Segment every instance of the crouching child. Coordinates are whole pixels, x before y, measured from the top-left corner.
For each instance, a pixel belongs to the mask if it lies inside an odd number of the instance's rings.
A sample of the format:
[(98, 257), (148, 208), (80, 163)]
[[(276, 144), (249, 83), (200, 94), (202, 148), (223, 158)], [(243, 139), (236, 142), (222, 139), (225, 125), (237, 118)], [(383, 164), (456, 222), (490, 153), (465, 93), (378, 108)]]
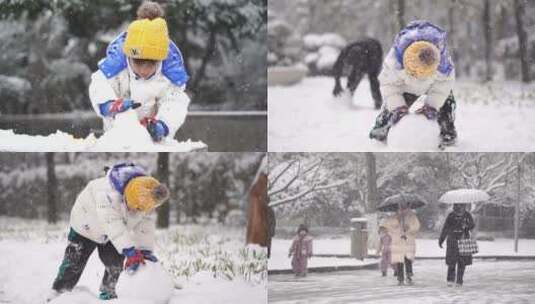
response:
[(145, 127), (155, 142), (159, 142), (167, 138), (174, 138), (175, 134), (185, 120), (190, 100), (185, 90), (188, 77), (179, 48), (170, 40), (166, 21), (162, 18), (164, 12), (156, 2), (144, 2), (138, 10), (138, 18), (129, 25), (126, 32), (121, 33), (107, 48), (106, 57), (99, 62), (97, 71), (92, 75), (89, 94), (93, 108), (103, 121), (105, 131), (112, 127), (117, 114), (131, 109), (135, 110), (140, 123)]
[(140, 167), (133, 164), (126, 163), (117, 165), (108, 170), (107, 174), (103, 177), (91, 180), (78, 196), (71, 211), (68, 241), (63, 260), (53, 284), (51, 294), (46, 298), (49, 301), (65, 292), (71, 291), (80, 279), (89, 258), (97, 248), (99, 257), (105, 268), (100, 288), (99, 299), (106, 300), (116, 298), (115, 287), (123, 268), (131, 274), (137, 271), (139, 267), (147, 262), (158, 262), (153, 252), (155, 236), (155, 221), (151, 215), (153, 210), (167, 200), (169, 196), (167, 187), (154, 178), (150, 176)]
[(426, 95), (425, 104), (415, 113), (424, 115), (427, 119), (437, 121), (440, 129), (440, 138), (441, 146), (447, 146), (455, 144), (457, 136), (454, 121), (456, 104), (453, 94), (453, 87), (455, 80), (455, 69), (448, 52), (447, 41), (447, 33), (439, 27), (427, 21), (412, 21), (396, 36), (393, 46), (385, 58), (382, 70), (379, 76), (380, 88), (384, 101), (383, 108), (377, 118), (374, 126), (369, 135), (373, 139), (384, 142), (387, 138), (390, 128), (405, 116), (413, 103), (422, 95)]

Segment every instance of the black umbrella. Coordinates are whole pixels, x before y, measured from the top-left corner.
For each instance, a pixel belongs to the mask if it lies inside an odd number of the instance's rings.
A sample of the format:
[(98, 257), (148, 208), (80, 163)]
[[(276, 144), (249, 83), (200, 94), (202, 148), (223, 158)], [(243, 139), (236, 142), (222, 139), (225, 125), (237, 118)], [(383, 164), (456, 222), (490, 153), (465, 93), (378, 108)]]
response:
[(390, 211), (398, 211), (400, 203), (407, 203), (411, 209), (415, 209), (423, 206), (427, 203), (423, 198), (415, 194), (400, 193), (400, 194), (393, 195), (385, 199), (377, 208), (377, 210), (385, 212)]

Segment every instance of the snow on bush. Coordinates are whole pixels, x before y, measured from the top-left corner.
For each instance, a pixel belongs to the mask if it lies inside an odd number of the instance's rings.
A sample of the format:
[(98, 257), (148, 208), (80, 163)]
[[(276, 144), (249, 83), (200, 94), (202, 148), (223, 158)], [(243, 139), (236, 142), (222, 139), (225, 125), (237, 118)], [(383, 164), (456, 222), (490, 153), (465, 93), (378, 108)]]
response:
[(19, 113), (26, 105), (30, 100), (31, 89), (31, 85), (29, 81), (23, 78), (11, 76), (0, 75), (0, 100), (2, 101), (0, 104), (0, 115), (2, 112), (11, 113)]
[(229, 280), (239, 279), (256, 284), (263, 282), (267, 277), (267, 253), (264, 248), (244, 247), (244, 227), (234, 228), (226, 226), (211, 225), (205, 226), (194, 226), (174, 227), (159, 235), (158, 244), (163, 245), (156, 253), (164, 256), (164, 265), (175, 277), (190, 278), (198, 273), (208, 271), (213, 278)]
[(318, 34), (312, 33), (304, 36), (303, 41), (305, 49), (307, 53), (305, 56), (305, 62), (311, 71), (311, 73), (316, 75), (321, 74), (330, 74), (333, 66), (341, 50), (346, 46), (347, 42), (343, 37), (335, 33)]
[(318, 51), (318, 59), (316, 62), (316, 68), (321, 71), (327, 71), (331, 69), (336, 61), (337, 58), (340, 52), (340, 50), (334, 47), (327, 45), (323, 45)]
[(159, 263), (148, 262), (144, 265), (141, 265), (139, 269), (133, 274), (123, 273), (119, 278), (116, 289), (117, 295), (119, 299), (132, 299), (149, 301), (154, 304), (167, 304), (172, 296), (174, 289), (174, 283), (172, 278)]
[(290, 66), (302, 61), (302, 43), (299, 35), (295, 33), (291, 25), (284, 21), (277, 19), (273, 17), (268, 24), (268, 64), (271, 66)]

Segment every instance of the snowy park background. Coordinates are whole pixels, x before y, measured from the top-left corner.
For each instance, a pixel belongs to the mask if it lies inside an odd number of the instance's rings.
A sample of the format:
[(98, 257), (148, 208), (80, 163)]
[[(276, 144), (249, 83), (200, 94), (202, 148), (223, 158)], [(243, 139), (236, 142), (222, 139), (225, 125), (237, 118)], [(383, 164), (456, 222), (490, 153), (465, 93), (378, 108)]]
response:
[(272, 0), (269, 7), (268, 44), (268, 64), (271, 69), (308, 70), (308, 75), (296, 83), (286, 86), (277, 85), (268, 87), (269, 132), (268, 137), (269, 151), (340, 151), (436, 151), (436, 145), (420, 142), (413, 134), (437, 127), (423, 121), (411, 121), (412, 126), (396, 126), (412, 135), (399, 139), (406, 144), (390, 145), (378, 144), (367, 137), (378, 113), (374, 108), (367, 78), (363, 79), (352, 98), (348, 92), (336, 99), (332, 95), (334, 84), (331, 68), (344, 45), (369, 36), (380, 41), (386, 55), (397, 32), (409, 21), (419, 19), (429, 20), (448, 31), (450, 52), (456, 67), (456, 84), (454, 92), (457, 101), (456, 122), (459, 136), (457, 145), (447, 151), (533, 151), (535, 125), (526, 120), (535, 112), (535, 87), (532, 83), (535, 73), (532, 64), (535, 58), (535, 46), (533, 38), (535, 3), (528, 1), (483, 0), (479, 1), (357, 1), (337, 0), (325, 2), (317, 1), (289, 1)]
[[(6, 257), (0, 264), (0, 302), (5, 303), (41, 303), (48, 292), (59, 267), (67, 243), (68, 217), (76, 196), (90, 179), (102, 176), (104, 166), (127, 160), (134, 161), (144, 167), (169, 185), (171, 192), (171, 201), (158, 209), (156, 223), (158, 228), (155, 253), (165, 269), (173, 278), (176, 288), (170, 303), (265, 303), (267, 295), (267, 266), (265, 249), (245, 244), (246, 211), (248, 207), (246, 194), (259, 166), (264, 153), (197, 153), (193, 154), (175, 153), (97, 153), (0, 153), (0, 253)], [(96, 254), (92, 255), (76, 290), (57, 299), (60, 303), (97, 303), (98, 289), (104, 269)], [(130, 299), (118, 299), (115, 303), (138, 303)]]
[[(357, 301), (376, 303), (394, 303), (401, 301), (412, 303), (528, 303), (534, 294), (530, 284), (535, 278), (535, 187), (535, 155), (531, 153), (271, 153), (268, 193), (275, 212), (276, 226), (268, 268), (272, 273), (269, 277), (269, 302), (284, 303), (300, 303), (307, 300), (316, 303), (351, 303)], [(427, 205), (415, 211), (422, 225), (416, 241), (415, 287), (399, 288), (390, 271), (388, 279), (381, 278), (378, 270), (373, 269), (377, 263), (378, 234), (377, 225), (386, 214), (375, 211), (377, 205), (390, 196), (401, 192), (418, 194), (427, 201)], [(468, 268), (463, 291), (448, 290), (445, 286), (446, 265), (443, 260), (445, 249), (438, 248), (438, 235), (450, 207), (438, 202), (439, 197), (449, 189), (476, 188), (488, 192), (491, 198), (488, 202), (472, 204), (471, 210), (476, 222), (477, 237), (480, 249), (473, 266)], [(308, 263), (312, 270), (306, 278), (295, 279), (291, 273), (291, 260), (287, 254), (298, 225), (307, 224), (314, 241), (314, 255)], [(351, 257), (351, 218), (367, 218), (368, 247), (368, 256), (362, 260)], [(518, 246), (515, 252), (515, 207), (518, 212)]]

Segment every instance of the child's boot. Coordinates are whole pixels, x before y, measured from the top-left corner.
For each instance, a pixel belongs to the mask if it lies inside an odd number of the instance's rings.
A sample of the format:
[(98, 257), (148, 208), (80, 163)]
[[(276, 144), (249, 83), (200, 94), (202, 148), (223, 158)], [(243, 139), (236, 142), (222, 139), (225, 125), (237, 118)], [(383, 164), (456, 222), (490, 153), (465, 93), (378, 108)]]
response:
[(100, 291), (99, 299), (104, 300), (109, 300), (117, 298), (117, 296), (115, 292), (109, 291), (102, 291), (101, 293)]
[(440, 128), (440, 146), (442, 147), (454, 145), (456, 142), (457, 134), (456, 129), (454, 124), (455, 116), (454, 114), (456, 106), (456, 103), (452, 94), (450, 95), (440, 110), (438, 117), (438, 121)]

